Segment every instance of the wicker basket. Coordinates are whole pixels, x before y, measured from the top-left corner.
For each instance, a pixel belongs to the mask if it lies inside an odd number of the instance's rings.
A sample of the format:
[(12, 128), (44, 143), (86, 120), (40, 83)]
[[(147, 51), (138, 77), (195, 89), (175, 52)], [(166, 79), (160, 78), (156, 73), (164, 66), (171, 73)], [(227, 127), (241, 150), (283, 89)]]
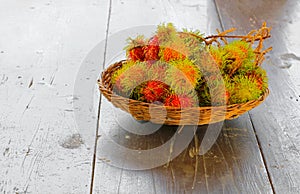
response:
[(108, 67), (102, 74), (101, 80), (98, 80), (99, 88), (102, 93), (114, 106), (123, 110), (129, 113), (137, 120), (150, 121), (154, 123), (160, 124), (173, 125), (201, 125), (218, 122), (225, 120), (233, 119), (257, 106), (266, 99), (269, 93), (268, 88), (266, 91), (259, 99), (250, 101), (240, 104), (234, 104), (226, 106), (206, 107), (195, 107), (187, 108), (183, 109), (160, 105), (148, 103), (126, 98), (115, 94), (112, 90), (111, 75), (117, 70), (122, 67), (122, 66), (125, 61), (120, 61)]
[[(115, 106), (129, 113), (137, 120), (151, 121), (152, 123), (171, 125), (201, 125), (233, 119), (257, 106), (266, 99), (269, 93), (268, 88), (261, 97), (256, 100), (249, 101), (245, 103), (237, 104), (233, 104), (226, 106), (196, 107), (186, 108), (182, 109), (178, 108), (160, 105), (148, 103), (126, 98), (116, 94), (112, 91), (113, 87), (111, 80), (112, 74), (121, 67), (125, 61), (120, 61), (108, 67), (102, 74), (101, 80), (98, 81), (100, 90), (105, 97)], [(257, 46), (254, 50), (255, 55), (256, 55), (254, 63), (259, 66), (263, 62), (265, 53), (269, 52), (273, 48), (271, 47), (263, 51), (263, 41), (271, 36), (270, 33), (270, 28), (267, 27), (265, 21), (260, 29), (250, 31), (247, 35), (237, 36), (226, 35), (236, 29), (233, 28), (220, 33), (218, 30), (218, 34), (206, 37), (205, 38), (192, 34), (190, 35), (195, 36), (203, 41), (208, 45), (215, 43), (219, 45), (228, 43), (227, 39), (241, 39), (254, 45), (254, 42), (258, 42)], [(181, 34), (185, 34), (185, 32), (180, 32)]]

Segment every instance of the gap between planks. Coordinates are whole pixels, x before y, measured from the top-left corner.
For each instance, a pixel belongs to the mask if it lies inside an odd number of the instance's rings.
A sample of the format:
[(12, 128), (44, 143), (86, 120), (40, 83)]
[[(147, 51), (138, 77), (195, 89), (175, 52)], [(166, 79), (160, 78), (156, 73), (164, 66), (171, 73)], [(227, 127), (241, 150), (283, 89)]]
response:
[(271, 176), (269, 170), (267, 166), (266, 160), (264, 155), (263, 152), (260, 141), (257, 135), (255, 127), (253, 123), (253, 121), (251, 116), (248, 112), (247, 114), (249, 115), (250, 121), (251, 124), (254, 131), (255, 137), (258, 144), (258, 145), (262, 158), (267, 174), (272, 190), (272, 191), (274, 194), (276, 193), (274, 187)]
[[(101, 106), (102, 96), (100, 93), (99, 99), (97, 115), (96, 129), (95, 138), (94, 150), (92, 162), (92, 168), (90, 188), (90, 194), (94, 193), (93, 192), (94, 183), (95, 171), (96, 162), (97, 154), (97, 149), (99, 132), (100, 118)], [(106, 29), (105, 36), (105, 40), (104, 57), (102, 67), (105, 68), (107, 45), (108, 36), (109, 30), (109, 25), (111, 13), (112, 7), (112, 0), (110, 0), (109, 3), (109, 8), (108, 12)]]

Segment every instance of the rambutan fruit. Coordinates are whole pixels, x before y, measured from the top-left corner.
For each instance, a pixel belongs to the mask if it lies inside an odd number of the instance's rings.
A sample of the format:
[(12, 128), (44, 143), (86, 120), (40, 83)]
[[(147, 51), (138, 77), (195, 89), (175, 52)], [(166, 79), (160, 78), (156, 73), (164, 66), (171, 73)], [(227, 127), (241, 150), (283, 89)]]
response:
[(168, 97), (169, 93), (169, 86), (166, 84), (160, 81), (154, 80), (150, 80), (143, 83), (133, 91), (139, 95), (134, 95), (138, 98), (135, 100), (138, 100), (151, 103), (154, 102), (163, 102), (167, 95)]
[(259, 86), (256, 81), (256, 80), (252, 78), (248, 78), (247, 76), (240, 75), (236, 75), (238, 76), (233, 77), (232, 82), (232, 87), (229, 88), (230, 96), (230, 103), (232, 104), (239, 103), (243, 103), (249, 101), (258, 99), (261, 96), (262, 92), (259, 88)]
[(158, 37), (157, 36), (153, 36), (149, 41), (147, 45), (144, 48), (145, 61), (154, 61), (159, 60), (159, 52), (160, 50)]
[(135, 61), (143, 61), (145, 57), (144, 51), (145, 47), (146, 41), (144, 37), (145, 36), (140, 35), (135, 38), (136, 39), (128, 38), (128, 41), (127, 39), (128, 46), (125, 47), (126, 51), (126, 54), (129, 59)]
[(174, 61), (169, 63), (169, 66), (166, 71), (166, 83), (168, 83), (177, 94), (181, 94), (188, 93), (191, 91), (193, 91), (196, 86), (198, 82), (201, 78), (201, 74), (199, 69), (193, 62), (188, 59), (183, 60), (179, 61)]
[(196, 106), (196, 100), (190, 96), (188, 95), (182, 95), (170, 94), (165, 100), (164, 105), (166, 106), (170, 106), (180, 108), (186, 108)]

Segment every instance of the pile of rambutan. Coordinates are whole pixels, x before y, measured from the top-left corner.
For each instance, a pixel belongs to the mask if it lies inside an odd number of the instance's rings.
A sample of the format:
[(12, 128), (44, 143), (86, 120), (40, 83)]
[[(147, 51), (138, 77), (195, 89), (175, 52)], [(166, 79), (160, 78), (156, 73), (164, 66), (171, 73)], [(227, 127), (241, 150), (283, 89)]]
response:
[(177, 31), (172, 23), (159, 25), (154, 35), (148, 39), (141, 35), (134, 38), (128, 38), (128, 47), (125, 47), (127, 58), (126, 62), (118, 70), (113, 73), (112, 77), (113, 91), (119, 95), (143, 102), (154, 103), (180, 108), (204, 106), (236, 104), (258, 99), (267, 90), (267, 78), (266, 73), (260, 66), (255, 63), (255, 52), (250, 43), (242, 39), (238, 39), (226, 44), (222, 45), (213, 44), (207, 45), (203, 35), (199, 31), (187, 30)]

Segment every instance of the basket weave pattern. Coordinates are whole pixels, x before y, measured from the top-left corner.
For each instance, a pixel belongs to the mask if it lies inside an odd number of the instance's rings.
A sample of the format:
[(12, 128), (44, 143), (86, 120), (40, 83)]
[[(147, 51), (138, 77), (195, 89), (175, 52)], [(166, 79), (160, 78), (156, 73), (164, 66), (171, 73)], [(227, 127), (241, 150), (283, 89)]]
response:
[(183, 109), (160, 105), (143, 102), (123, 97), (114, 93), (113, 88), (111, 81), (112, 74), (122, 66), (125, 61), (121, 61), (111, 65), (102, 73), (101, 80), (98, 81), (99, 88), (103, 95), (116, 107), (131, 114), (136, 120), (140, 120), (149, 121), (159, 124), (174, 125), (201, 125), (218, 122), (225, 120), (233, 119), (257, 106), (266, 99), (269, 93), (268, 88), (265, 92), (259, 99), (246, 102), (246, 103), (237, 104), (233, 104), (226, 106), (204, 107), (192, 107)]

